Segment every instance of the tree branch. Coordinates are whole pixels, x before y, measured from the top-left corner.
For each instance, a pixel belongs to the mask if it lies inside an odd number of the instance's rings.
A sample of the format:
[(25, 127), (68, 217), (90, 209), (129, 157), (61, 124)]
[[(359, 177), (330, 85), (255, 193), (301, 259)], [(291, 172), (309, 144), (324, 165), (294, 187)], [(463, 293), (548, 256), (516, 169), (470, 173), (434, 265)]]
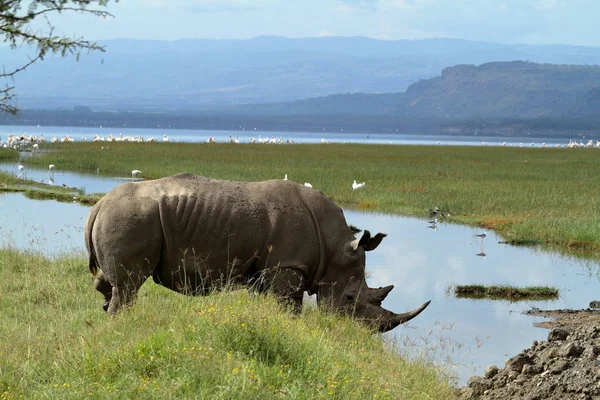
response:
[[(9, 44), (12, 49), (25, 45), (33, 46), (36, 48), (34, 56), (22, 65), (0, 73), (0, 78), (12, 78), (38, 61), (43, 59), (48, 52), (65, 56), (69, 54), (75, 54), (78, 59), (82, 50), (95, 51), (104, 51), (104, 47), (81, 38), (70, 38), (66, 36), (54, 35), (54, 28), (50, 20), (50, 16), (63, 13), (76, 13), (89, 14), (103, 18), (114, 16), (106, 11), (95, 8), (88, 8), (88, 6), (105, 7), (110, 0), (33, 0), (29, 2), (25, 0), (0, 0), (0, 40)], [(9, 104), (14, 97), (14, 86), (7, 85), (4, 89), (0, 90), (0, 112), (7, 112), (14, 113), (17, 109)], [(34, 32), (30, 24), (39, 17), (46, 20), (48, 28), (46, 32)], [(23, 3), (28, 4), (25, 8)]]

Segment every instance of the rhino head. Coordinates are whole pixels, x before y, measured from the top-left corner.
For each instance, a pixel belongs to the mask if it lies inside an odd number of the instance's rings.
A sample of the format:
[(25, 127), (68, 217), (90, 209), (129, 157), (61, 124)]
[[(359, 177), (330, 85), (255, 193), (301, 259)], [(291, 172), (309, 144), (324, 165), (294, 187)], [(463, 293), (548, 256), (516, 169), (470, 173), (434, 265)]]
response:
[(368, 288), (365, 276), (366, 251), (375, 250), (387, 234), (378, 233), (372, 238), (369, 231), (365, 230), (361, 238), (347, 241), (341, 245), (342, 249), (337, 251), (326, 272), (323, 276), (317, 292), (317, 299), (319, 303), (351, 315), (369, 324), (381, 332), (386, 332), (417, 316), (429, 305), (429, 301), (412, 311), (405, 313), (397, 314), (383, 308), (381, 304), (392, 289), (393, 285), (377, 288)]

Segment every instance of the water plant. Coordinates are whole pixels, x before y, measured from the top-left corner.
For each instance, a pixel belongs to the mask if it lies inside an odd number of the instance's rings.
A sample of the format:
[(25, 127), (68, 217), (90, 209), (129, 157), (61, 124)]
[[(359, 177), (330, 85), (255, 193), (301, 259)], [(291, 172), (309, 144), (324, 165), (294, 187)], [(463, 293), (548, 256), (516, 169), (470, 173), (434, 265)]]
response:
[(537, 286), (519, 287), (511, 285), (494, 285), (488, 286), (475, 284), (473, 285), (455, 285), (453, 288), (454, 295), (458, 298), (472, 298), (476, 299), (483, 298), (498, 300), (520, 301), (523, 300), (554, 300), (558, 298), (559, 292), (557, 288), (544, 286)]

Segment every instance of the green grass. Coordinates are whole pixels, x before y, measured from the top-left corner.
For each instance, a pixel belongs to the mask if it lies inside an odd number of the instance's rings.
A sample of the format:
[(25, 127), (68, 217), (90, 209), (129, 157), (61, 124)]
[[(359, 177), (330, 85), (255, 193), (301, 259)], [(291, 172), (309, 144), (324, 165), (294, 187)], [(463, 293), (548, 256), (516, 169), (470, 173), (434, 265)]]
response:
[(53, 261), (36, 254), (0, 249), (0, 307), (2, 318), (2, 339), (0, 343), (0, 398), (121, 399), (125, 398), (270, 399), (286, 398), (301, 399), (425, 398), (454, 399), (455, 391), (434, 367), (423, 361), (410, 361), (390, 349), (390, 344), (354, 320), (324, 313), (309, 306), (301, 316), (295, 317), (288, 313), (271, 296), (255, 295), (244, 290), (219, 293), (204, 297), (186, 297), (149, 282), (142, 287), (136, 305), (111, 319), (101, 310), (102, 296), (93, 289), (86, 261), (81, 255), (63, 256)]
[(559, 292), (557, 288), (543, 286), (519, 287), (508, 285), (493, 286), (477, 285), (455, 285), (454, 290), (455, 296), (459, 298), (483, 298), (499, 300), (519, 301), (524, 300), (554, 300), (558, 298)]
[[(130, 176), (132, 169), (142, 169), (144, 179), (157, 178), (181, 172), (189, 172), (214, 178), (255, 181), (282, 177), (287, 173), (290, 179), (301, 183), (309, 182), (344, 207), (426, 217), (426, 210), (436, 206), (451, 213), (450, 221), (484, 227), (500, 232), (510, 243), (541, 243), (565, 250), (585, 251), (597, 256), (600, 249), (600, 185), (596, 180), (600, 173), (600, 152), (596, 149), (525, 148), (432, 146), (401, 146), (346, 144), (310, 145), (249, 145), (189, 143), (73, 143), (45, 145), (53, 151), (25, 161), (42, 167), (52, 163), (59, 169), (95, 172), (98, 167), (100, 174)], [(366, 187), (356, 191), (350, 190), (353, 179), (367, 182)]]
[(0, 161), (15, 161), (19, 159), (19, 153), (17, 150), (0, 148)]

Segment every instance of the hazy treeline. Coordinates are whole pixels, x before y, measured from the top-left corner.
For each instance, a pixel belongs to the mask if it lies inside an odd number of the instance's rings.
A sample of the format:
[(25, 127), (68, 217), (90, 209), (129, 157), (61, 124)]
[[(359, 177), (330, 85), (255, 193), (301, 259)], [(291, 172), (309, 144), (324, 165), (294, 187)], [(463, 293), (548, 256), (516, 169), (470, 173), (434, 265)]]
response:
[(327, 115), (252, 116), (244, 115), (221, 115), (217, 116), (168, 113), (112, 112), (95, 112), (81, 108), (70, 110), (23, 110), (16, 116), (4, 115), (0, 116), (0, 125), (26, 125), (125, 128), (192, 129), (241, 130), (261, 132), (272, 131), (297, 131), (322, 132), (326, 135), (345, 132), (445, 134), (489, 134), (510, 136), (525, 135), (552, 135), (570, 137), (579, 134), (600, 133), (600, 115), (572, 119), (547, 117), (531, 119), (507, 118), (485, 118), (465, 120), (457, 119), (450, 120), (438, 118), (408, 118), (392, 116)]

